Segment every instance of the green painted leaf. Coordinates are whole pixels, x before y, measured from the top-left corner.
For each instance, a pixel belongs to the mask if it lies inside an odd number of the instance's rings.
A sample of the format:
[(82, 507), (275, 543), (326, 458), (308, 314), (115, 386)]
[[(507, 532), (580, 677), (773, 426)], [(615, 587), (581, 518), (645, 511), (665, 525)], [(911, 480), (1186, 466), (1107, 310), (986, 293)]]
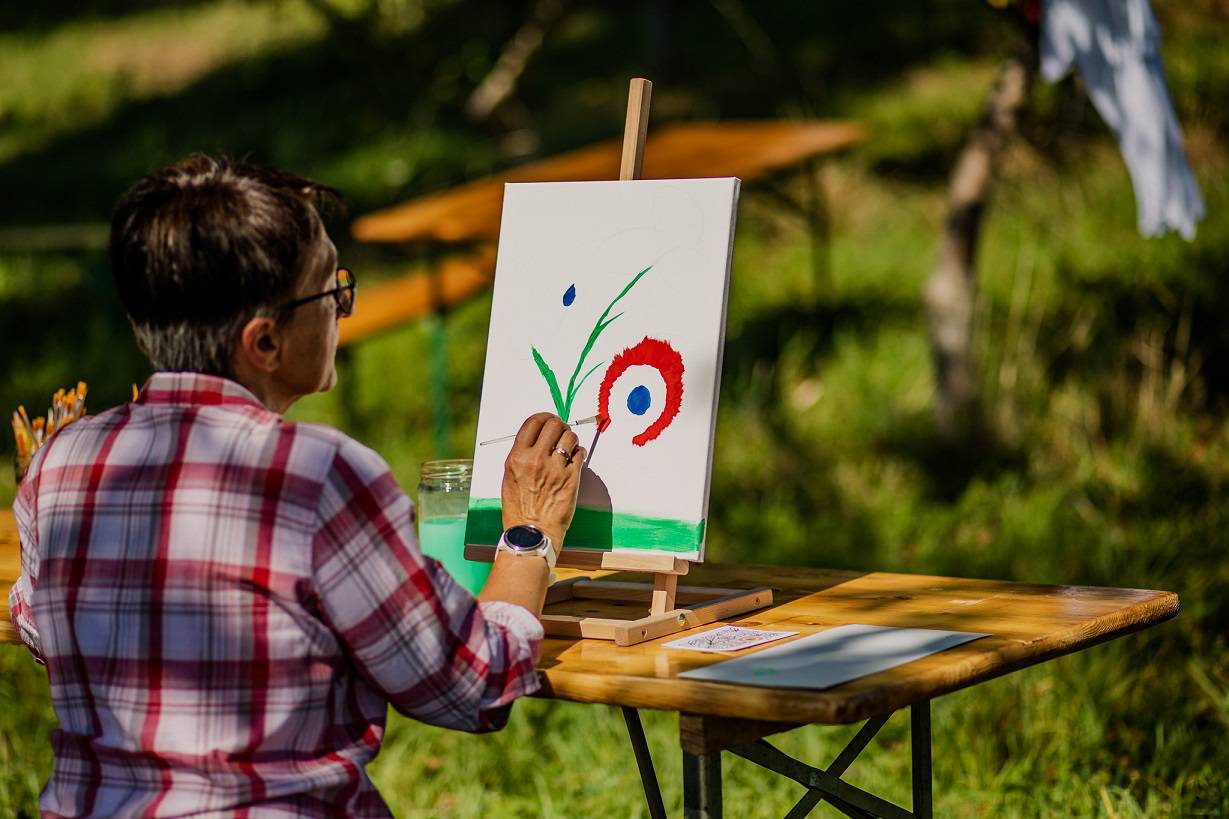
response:
[(531, 345), (532, 356), (540, 372), (546, 381), (557, 413), (561, 418), (566, 419), (568, 407), (563, 400), (556, 376), (537, 349)]
[(583, 384), (591, 374), (606, 362), (601, 362), (590, 369), (581, 379), (569, 393), (567, 401), (569, 412), (570, 414), (572, 401), (583, 385)]
[(607, 317), (613, 308), (652, 267), (651, 265), (638, 273), (609, 304), (599, 318), (589, 336), (570, 379), (569, 378), (567, 407), (570, 411), (571, 400), (580, 387), (576, 380), (586, 359), (597, 339), (607, 326), (621, 316), (622, 312), (607, 320)]

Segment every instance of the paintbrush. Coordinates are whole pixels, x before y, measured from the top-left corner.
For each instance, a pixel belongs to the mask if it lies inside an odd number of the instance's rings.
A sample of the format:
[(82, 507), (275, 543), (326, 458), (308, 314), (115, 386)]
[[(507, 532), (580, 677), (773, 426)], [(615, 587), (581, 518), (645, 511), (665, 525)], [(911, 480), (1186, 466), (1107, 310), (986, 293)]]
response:
[[(583, 425), (597, 422), (603, 417), (599, 415), (596, 415), (571, 422), (569, 426), (573, 428)], [(509, 435), (499, 437), (485, 441), (480, 442), (478, 446), (483, 446), (515, 439), (518, 433), (514, 433)]]

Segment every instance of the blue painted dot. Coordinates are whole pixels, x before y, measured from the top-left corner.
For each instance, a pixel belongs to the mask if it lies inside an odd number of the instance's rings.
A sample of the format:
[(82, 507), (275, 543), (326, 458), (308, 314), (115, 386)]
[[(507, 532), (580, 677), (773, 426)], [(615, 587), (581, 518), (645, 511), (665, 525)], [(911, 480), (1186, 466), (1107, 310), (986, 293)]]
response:
[(565, 307), (572, 305), (576, 297), (576, 288), (575, 284), (572, 284), (563, 295), (562, 302)]
[(639, 385), (630, 392), (627, 399), (627, 406), (630, 412), (636, 415), (643, 415), (649, 408), (651, 404), (651, 394), (647, 387), (643, 385)]

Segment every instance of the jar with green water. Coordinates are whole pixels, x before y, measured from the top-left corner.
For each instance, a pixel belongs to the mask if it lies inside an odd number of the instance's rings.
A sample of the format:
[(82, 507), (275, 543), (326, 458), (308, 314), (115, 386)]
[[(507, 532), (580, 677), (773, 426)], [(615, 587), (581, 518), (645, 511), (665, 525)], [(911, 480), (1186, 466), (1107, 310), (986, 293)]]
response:
[(459, 584), (476, 594), (483, 588), (491, 569), (491, 563), (466, 560), (464, 556), (466, 522), (473, 462), (469, 459), (429, 460), (422, 465), (418, 487), (418, 522), (419, 539), (423, 553), (438, 560)]

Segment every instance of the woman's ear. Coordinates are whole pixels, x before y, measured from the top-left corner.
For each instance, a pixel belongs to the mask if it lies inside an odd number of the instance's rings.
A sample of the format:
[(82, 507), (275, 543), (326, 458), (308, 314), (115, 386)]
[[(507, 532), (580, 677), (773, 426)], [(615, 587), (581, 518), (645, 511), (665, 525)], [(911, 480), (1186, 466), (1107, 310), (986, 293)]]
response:
[(242, 330), (236, 355), (249, 367), (260, 372), (271, 373), (277, 370), (280, 363), (282, 348), (282, 335), (276, 322), (271, 318), (259, 316), (250, 320)]

